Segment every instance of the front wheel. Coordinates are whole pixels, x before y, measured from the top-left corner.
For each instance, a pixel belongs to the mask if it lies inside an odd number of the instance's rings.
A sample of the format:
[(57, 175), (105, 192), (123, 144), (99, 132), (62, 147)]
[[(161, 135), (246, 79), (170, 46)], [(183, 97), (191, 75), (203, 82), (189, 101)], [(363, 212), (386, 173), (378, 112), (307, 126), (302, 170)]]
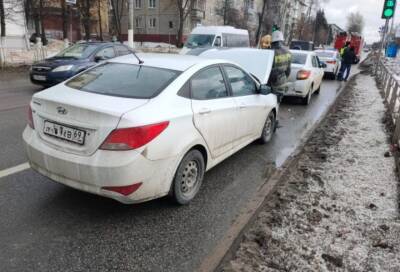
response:
[(276, 122), (276, 118), (274, 112), (271, 111), (268, 116), (264, 125), (261, 137), (260, 136), (259, 141), (261, 144), (265, 144), (269, 142), (272, 138), (275, 131)]
[(197, 150), (191, 150), (185, 155), (177, 169), (173, 182), (172, 186), (173, 192), (173, 197), (176, 202), (181, 205), (185, 205), (189, 203), (197, 194), (201, 186), (204, 177), (205, 169), (205, 164), (203, 155)]

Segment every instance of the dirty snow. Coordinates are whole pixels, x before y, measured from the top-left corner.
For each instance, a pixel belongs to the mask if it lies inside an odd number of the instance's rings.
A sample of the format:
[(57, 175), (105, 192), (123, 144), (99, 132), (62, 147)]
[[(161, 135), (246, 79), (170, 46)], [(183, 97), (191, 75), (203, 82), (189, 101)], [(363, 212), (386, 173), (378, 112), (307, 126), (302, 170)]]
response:
[(337, 105), (311, 137), (295, 165), (284, 176), (275, 191), (262, 209), (256, 220), (247, 232), (234, 257), (225, 267), (225, 271), (388, 271), (400, 271), (400, 224), (398, 206), (398, 181), (396, 176), (394, 159), (390, 156), (387, 132), (383, 123), (385, 112), (383, 102), (372, 76), (360, 74), (351, 82), (339, 100)]

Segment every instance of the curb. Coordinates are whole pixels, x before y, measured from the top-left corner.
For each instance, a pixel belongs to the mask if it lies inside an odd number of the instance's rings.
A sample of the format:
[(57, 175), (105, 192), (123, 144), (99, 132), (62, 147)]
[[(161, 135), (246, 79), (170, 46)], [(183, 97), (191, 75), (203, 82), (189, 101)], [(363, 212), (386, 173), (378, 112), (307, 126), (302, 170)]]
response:
[(353, 82), (356, 76), (360, 74), (361, 70), (351, 75), (349, 80), (343, 85), (339, 86), (336, 90), (338, 94), (334, 102), (324, 110), (320, 117), (307, 133), (293, 152), (286, 160), (282, 166), (274, 171), (270, 177), (266, 179), (263, 185), (261, 185), (254, 196), (240, 212), (234, 222), (220, 241), (208, 255), (201, 261), (200, 265), (196, 271), (199, 272), (207, 272), (222, 271), (224, 266), (233, 256), (242, 241), (244, 234), (249, 228), (255, 220), (267, 200), (268, 201), (267, 197), (272, 193), (285, 172), (297, 162), (298, 156), (312, 135), (326, 117), (335, 107), (339, 98), (342, 96), (343, 92), (351, 82)]

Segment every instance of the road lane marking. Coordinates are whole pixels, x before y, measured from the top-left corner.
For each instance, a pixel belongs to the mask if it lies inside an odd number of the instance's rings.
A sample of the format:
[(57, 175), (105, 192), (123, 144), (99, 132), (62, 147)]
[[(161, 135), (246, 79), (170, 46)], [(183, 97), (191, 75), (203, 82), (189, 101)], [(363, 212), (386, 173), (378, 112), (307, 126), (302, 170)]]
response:
[(29, 163), (24, 163), (13, 167), (2, 170), (0, 170), (0, 178), (1, 178), (17, 173), (25, 170), (30, 168), (30, 167)]

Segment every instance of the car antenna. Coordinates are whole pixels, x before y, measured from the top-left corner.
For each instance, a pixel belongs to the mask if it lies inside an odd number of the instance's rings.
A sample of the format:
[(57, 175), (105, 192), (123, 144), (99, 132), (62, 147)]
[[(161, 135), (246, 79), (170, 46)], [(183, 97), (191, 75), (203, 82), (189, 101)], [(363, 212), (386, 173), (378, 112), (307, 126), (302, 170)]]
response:
[(140, 59), (134, 51), (131, 51), (132, 53), (138, 61), (140, 66), (142, 63), (143, 65), (144, 61)]

